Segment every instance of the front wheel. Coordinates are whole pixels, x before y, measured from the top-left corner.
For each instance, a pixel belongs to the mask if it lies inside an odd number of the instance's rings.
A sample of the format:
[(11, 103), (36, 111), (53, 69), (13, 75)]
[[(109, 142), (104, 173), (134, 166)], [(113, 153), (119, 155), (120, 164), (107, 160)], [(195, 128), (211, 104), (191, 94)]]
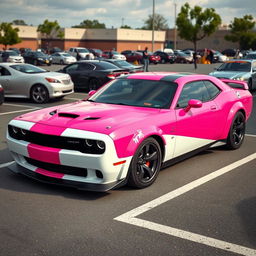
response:
[(161, 149), (157, 141), (153, 138), (149, 138), (144, 140), (138, 148), (132, 159), (129, 169), (128, 185), (133, 187), (140, 188), (144, 188), (150, 186), (155, 181), (157, 177), (161, 167), (162, 157)]
[(36, 103), (40, 103), (39, 104), (48, 102), (49, 100), (49, 93), (46, 87), (42, 85), (34, 85), (31, 90), (30, 96), (32, 100)]
[(245, 118), (244, 114), (241, 112), (237, 112), (232, 122), (229, 133), (227, 139), (227, 143), (226, 145), (228, 149), (233, 149), (231, 150), (237, 149), (242, 145), (245, 135), (245, 129), (246, 125)]

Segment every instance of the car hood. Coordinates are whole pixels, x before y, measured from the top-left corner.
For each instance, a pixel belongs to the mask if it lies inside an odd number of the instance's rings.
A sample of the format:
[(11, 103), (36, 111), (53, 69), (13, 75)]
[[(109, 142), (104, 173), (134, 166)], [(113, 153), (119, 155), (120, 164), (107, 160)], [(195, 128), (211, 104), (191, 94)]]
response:
[(34, 75), (34, 76), (46, 78), (47, 77), (59, 79), (61, 80), (62, 79), (67, 79), (71, 77), (67, 74), (56, 72), (44, 72), (45, 73), (28, 74), (30, 75)]
[(145, 121), (148, 117), (150, 120), (154, 119), (154, 114), (157, 115), (160, 110), (158, 109), (147, 108), (126, 106), (110, 104), (97, 103), (86, 101), (78, 101), (70, 104), (48, 108), (36, 111), (17, 117), (18, 120), (22, 120), (37, 123), (44, 125), (55, 127), (70, 128), (106, 134), (110, 134), (120, 128), (127, 127), (133, 127), (133, 124), (138, 123), (142, 124), (144, 119)]
[(212, 72), (209, 74), (218, 78), (223, 78), (234, 79), (240, 77), (245, 77), (249, 75), (249, 72), (245, 72), (233, 71), (214, 71), (216, 72)]

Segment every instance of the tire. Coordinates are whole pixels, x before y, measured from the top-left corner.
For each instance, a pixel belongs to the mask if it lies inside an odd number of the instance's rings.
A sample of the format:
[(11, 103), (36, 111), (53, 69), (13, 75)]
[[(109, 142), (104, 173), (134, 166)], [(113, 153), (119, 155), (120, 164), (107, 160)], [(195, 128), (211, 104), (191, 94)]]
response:
[(128, 185), (134, 187), (141, 189), (149, 186), (153, 184), (157, 177), (161, 168), (162, 156), (161, 148), (156, 140), (152, 138), (148, 138), (141, 143), (133, 157), (129, 168)]
[(39, 104), (48, 102), (49, 100), (49, 93), (46, 87), (42, 85), (38, 84), (39, 85), (35, 85), (31, 88), (30, 97), (32, 101)]
[(248, 82), (248, 86), (250, 92), (251, 91), (253, 90), (252, 85), (252, 79), (250, 78)]
[(38, 66), (38, 62), (39, 61), (35, 60), (33, 61), (33, 65)]
[(98, 79), (94, 78), (92, 78), (91, 80), (90, 78), (89, 85), (89, 91), (93, 90), (97, 90), (100, 86), (100, 81)]
[(162, 64), (165, 64), (166, 62), (165, 58), (164, 60), (163, 58), (161, 61)]
[(229, 149), (234, 150), (240, 148), (244, 140), (245, 134), (245, 128), (246, 126), (245, 117), (243, 113), (239, 111), (240, 112), (237, 112), (233, 119), (227, 139), (227, 142), (226, 147)]

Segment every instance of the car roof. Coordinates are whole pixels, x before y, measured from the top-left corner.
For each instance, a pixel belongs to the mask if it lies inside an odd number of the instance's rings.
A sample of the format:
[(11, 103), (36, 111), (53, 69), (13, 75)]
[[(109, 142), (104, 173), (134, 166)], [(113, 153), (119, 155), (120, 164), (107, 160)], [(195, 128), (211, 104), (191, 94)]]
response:
[(140, 79), (155, 80), (174, 81), (175, 81), (180, 78), (185, 77), (197, 78), (206, 79), (212, 76), (207, 75), (201, 75), (193, 73), (187, 72), (149, 72), (145, 73), (140, 73), (130, 74), (126, 76), (126, 78), (131, 79)]

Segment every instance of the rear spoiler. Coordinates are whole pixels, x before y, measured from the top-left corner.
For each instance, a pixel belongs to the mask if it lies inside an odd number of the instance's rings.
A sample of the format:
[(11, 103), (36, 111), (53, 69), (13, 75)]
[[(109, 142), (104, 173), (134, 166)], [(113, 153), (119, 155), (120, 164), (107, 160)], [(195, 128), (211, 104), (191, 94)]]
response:
[(247, 82), (237, 80), (225, 79), (220, 79), (221, 81), (225, 83), (232, 88), (237, 89), (249, 90), (249, 88)]

